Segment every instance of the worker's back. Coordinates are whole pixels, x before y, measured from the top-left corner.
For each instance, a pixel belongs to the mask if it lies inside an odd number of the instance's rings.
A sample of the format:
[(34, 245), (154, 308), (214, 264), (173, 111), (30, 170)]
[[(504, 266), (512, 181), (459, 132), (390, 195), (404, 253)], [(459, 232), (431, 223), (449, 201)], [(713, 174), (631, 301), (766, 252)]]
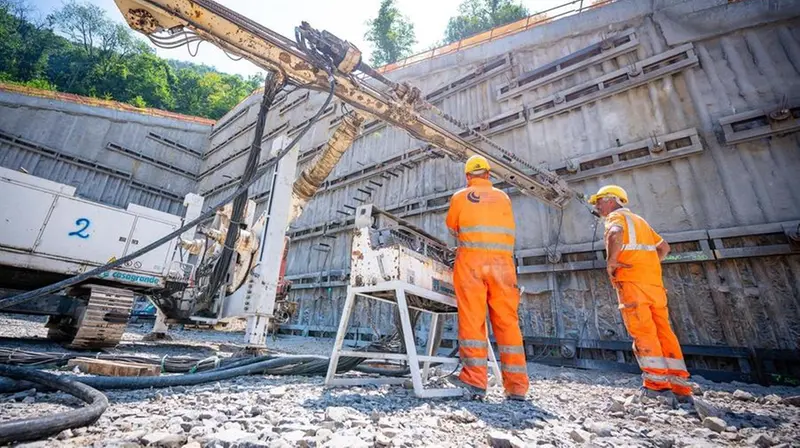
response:
[(663, 240), (643, 218), (626, 208), (621, 208), (614, 211), (607, 216), (605, 221), (606, 229), (616, 225), (623, 229), (623, 246), (618, 258), (619, 263), (631, 265), (631, 268), (618, 268), (615, 274), (615, 280), (622, 282), (633, 282), (659, 286), (663, 286), (661, 264), (655, 247)]
[(493, 187), (489, 180), (477, 178), (471, 180), (468, 187), (454, 194), (447, 218), (447, 226), (458, 233), (459, 252), (469, 252), (476, 251), (513, 256), (515, 225), (510, 198), (502, 191)]

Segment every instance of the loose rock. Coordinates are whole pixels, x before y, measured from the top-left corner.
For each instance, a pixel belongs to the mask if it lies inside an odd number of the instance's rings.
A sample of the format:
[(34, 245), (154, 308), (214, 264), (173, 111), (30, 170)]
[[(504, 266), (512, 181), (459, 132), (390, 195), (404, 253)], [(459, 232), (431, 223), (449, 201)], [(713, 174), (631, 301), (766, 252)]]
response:
[(330, 440), (323, 445), (324, 448), (369, 448), (371, 444), (367, 442), (356, 436), (347, 436), (335, 434)]
[(578, 443), (585, 443), (589, 441), (591, 437), (591, 434), (585, 431), (578, 429), (573, 429), (569, 434), (572, 439), (573, 440)]
[(494, 448), (524, 448), (525, 445), (523, 441), (517, 437), (507, 433), (499, 431), (492, 431), (487, 435), (487, 439), (490, 446)]
[(613, 425), (603, 422), (595, 422), (591, 419), (586, 419), (583, 424), (583, 428), (587, 431), (601, 437), (607, 437), (611, 436), (614, 429)]
[(740, 390), (736, 390), (733, 394), (733, 398), (734, 398), (741, 401), (753, 401), (755, 398), (753, 394)]
[(772, 438), (764, 434), (757, 434), (750, 437), (746, 440), (748, 446), (757, 446), (761, 448), (765, 448), (774, 446), (777, 442)]
[(338, 423), (343, 423), (349, 419), (350, 414), (351, 410), (349, 408), (339, 407), (328, 407), (325, 412), (325, 419), (331, 421)]
[(165, 432), (156, 432), (145, 435), (141, 439), (142, 444), (149, 446), (168, 448), (179, 448), (185, 444), (187, 440), (186, 436), (181, 434), (173, 434)]
[(703, 425), (704, 427), (716, 432), (719, 433), (725, 430), (727, 426), (726, 422), (720, 418), (716, 417), (706, 417), (703, 421)]

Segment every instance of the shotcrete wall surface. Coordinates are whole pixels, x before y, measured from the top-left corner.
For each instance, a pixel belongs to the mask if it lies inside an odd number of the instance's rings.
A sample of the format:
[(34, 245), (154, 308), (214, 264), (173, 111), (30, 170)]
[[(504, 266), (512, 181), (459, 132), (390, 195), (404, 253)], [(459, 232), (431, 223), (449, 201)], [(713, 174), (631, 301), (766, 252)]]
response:
[(185, 194), (196, 190), (196, 183), (211, 126), (178, 118), (162, 117), (50, 98), (34, 96), (0, 89), (0, 166), (29, 173), (50, 180), (75, 186), (80, 197), (123, 208), (132, 203), (179, 215), (183, 214), (183, 199)]
[[(720, 119), (753, 110), (772, 111), (782, 105), (796, 108), (800, 83), (800, 4), (793, 2), (660, 1), (646, 2), (625, 0), (456, 53), (436, 58), (388, 73), (393, 80), (407, 80), (433, 96), (432, 101), (462, 121), (480, 125), (495, 141), (530, 162), (558, 169), (576, 190), (589, 193), (610, 182), (627, 188), (633, 208), (671, 241), (677, 257), (664, 267), (672, 321), (682, 343), (797, 349), (800, 333), (800, 256), (792, 252), (788, 234), (800, 219), (800, 133), (775, 133), (743, 143), (729, 143)], [(287, 274), (296, 282), (291, 297), (301, 304), (289, 329), (335, 331), (344, 298), (347, 271), (350, 261), (349, 212), (365, 200), (406, 218), (447, 241), (444, 217), (451, 193), (464, 186), (462, 164), (427, 150), (400, 129), (378, 125), (366, 128), (290, 232), (293, 238)], [(517, 256), (524, 293), (519, 313), (524, 335), (616, 340), (628, 338), (603, 269), (592, 269), (591, 260), (602, 263), (602, 228), (594, 232), (592, 218), (581, 204), (573, 201), (562, 213), (533, 199), (512, 193), (517, 223)], [(200, 193), (212, 191), (212, 198), (229, 191), (242, 169), (258, 99), (256, 94), (219, 121), (211, 140), (208, 164), (221, 164), (200, 181)], [(298, 129), (325, 100), (321, 94), (296, 91), (277, 101), (266, 127), (265, 152), (276, 133)], [(370, 303), (359, 308), (351, 325), (360, 331), (385, 331), (394, 323), (390, 307)], [(301, 142), (301, 160), (309, 161), (314, 149), (326, 141), (343, 110), (339, 103)], [(252, 193), (264, 199), (270, 175)], [(503, 96), (502, 89), (514, 89), (520, 84), (517, 95)], [(538, 70), (531, 82), (521, 75)]]

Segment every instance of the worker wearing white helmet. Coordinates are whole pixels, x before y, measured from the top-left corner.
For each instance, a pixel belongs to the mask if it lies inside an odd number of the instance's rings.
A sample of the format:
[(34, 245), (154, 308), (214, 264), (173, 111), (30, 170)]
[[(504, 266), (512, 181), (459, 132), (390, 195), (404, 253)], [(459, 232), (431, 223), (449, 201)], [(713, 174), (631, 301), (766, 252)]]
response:
[(633, 348), (643, 374), (643, 394), (653, 396), (671, 391), (681, 402), (691, 400), (692, 389), (687, 381), (689, 377), (678, 340), (670, 325), (668, 314), (666, 291), (663, 284), (661, 262), (670, 251), (669, 244), (660, 237), (645, 220), (627, 209), (628, 195), (624, 189), (615, 185), (601, 187), (588, 201), (605, 221), (605, 242), (607, 253), (607, 269), (608, 275), (617, 292), (621, 313), (627, 329), (634, 341)]

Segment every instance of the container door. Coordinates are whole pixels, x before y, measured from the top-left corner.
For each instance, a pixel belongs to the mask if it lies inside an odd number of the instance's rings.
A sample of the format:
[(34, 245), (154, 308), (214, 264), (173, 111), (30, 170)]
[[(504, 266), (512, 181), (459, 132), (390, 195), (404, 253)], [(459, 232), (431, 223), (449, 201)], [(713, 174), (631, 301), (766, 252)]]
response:
[(0, 207), (0, 246), (8, 247), (28, 251), (32, 250), (40, 231), (45, 224), (45, 220), (55, 198), (55, 194), (50, 193), (35, 189), (6, 182), (0, 182), (0, 197), (3, 203)]
[(113, 258), (119, 258), (124, 254), (135, 218), (126, 212), (66, 197), (59, 197), (44, 230), (41, 241), (35, 252), (55, 256), (64, 259), (100, 264), (104, 264)]
[[(132, 253), (174, 231), (180, 226), (166, 223), (139, 216), (137, 219), (128, 249), (128, 253)], [(174, 239), (149, 252), (133, 260), (131, 265), (126, 265), (126, 268), (160, 275), (164, 272), (170, 256), (174, 247)]]

